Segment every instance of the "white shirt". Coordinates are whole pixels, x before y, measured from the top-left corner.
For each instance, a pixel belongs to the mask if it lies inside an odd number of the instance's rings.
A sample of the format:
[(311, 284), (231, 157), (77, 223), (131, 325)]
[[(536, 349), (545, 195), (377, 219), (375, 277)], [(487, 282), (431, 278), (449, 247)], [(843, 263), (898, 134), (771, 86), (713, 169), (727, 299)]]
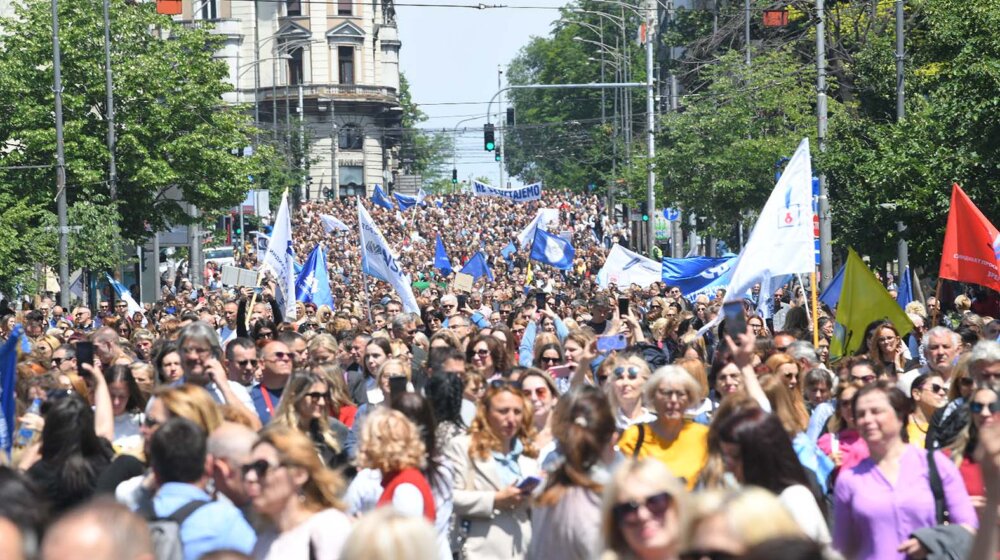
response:
[(253, 550), (252, 557), (256, 560), (281, 560), (310, 557), (310, 545), (315, 551), (316, 557), (322, 559), (332, 559), (339, 558), (343, 547), (352, 528), (350, 519), (342, 512), (336, 509), (326, 509), (315, 514), (303, 523), (292, 529), (280, 534), (272, 530), (261, 533)]
[[(251, 397), (246, 387), (239, 383), (231, 380), (227, 380), (230, 389), (249, 412), (257, 416), (257, 413)], [(214, 382), (210, 382), (204, 387), (218, 404), (226, 404), (221, 390)]]

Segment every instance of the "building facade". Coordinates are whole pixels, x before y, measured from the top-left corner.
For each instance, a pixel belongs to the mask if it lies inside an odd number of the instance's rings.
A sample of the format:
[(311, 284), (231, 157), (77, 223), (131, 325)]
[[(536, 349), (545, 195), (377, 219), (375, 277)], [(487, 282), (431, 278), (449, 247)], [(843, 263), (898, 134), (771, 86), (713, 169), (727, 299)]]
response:
[(306, 201), (328, 196), (369, 195), (377, 183), (390, 188), (397, 174), (402, 110), (399, 101), (399, 42), (393, 0), (325, 0), (319, 3), (306, 0), (184, 0), (181, 15), (174, 17), (186, 23), (210, 22), (226, 42), (216, 56), (230, 66), (229, 78), (235, 89), (224, 100), (249, 106), (265, 132), (270, 132), (274, 141), (307, 145), (307, 157), (300, 163), (307, 167), (310, 179), (303, 185), (301, 196)]

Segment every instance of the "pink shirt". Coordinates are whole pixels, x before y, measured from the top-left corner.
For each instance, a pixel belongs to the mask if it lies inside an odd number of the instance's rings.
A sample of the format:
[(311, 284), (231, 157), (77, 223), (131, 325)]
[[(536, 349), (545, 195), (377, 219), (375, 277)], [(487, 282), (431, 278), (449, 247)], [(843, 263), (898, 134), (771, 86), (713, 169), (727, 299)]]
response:
[[(862, 439), (856, 430), (846, 429), (837, 434), (838, 446), (837, 452), (840, 456), (840, 461), (839, 465), (840, 469), (848, 469), (855, 466), (865, 459), (869, 457), (869, 450), (866, 442)], [(829, 433), (825, 433), (819, 439), (817, 444), (821, 451), (837, 463), (833, 450), (833, 436)]]

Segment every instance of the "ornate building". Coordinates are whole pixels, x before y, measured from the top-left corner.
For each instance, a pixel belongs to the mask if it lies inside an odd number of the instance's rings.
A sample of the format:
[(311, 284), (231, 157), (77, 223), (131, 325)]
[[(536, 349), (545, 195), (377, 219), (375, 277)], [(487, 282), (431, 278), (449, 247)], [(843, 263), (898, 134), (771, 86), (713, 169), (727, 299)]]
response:
[(183, 0), (180, 20), (193, 23), (208, 21), (214, 25), (214, 32), (227, 38), (218, 56), (229, 64), (234, 91), (225, 100), (250, 105), (262, 128), (279, 141), (297, 144), (303, 140), (309, 151), (304, 162), (311, 178), (301, 192), (303, 199), (316, 199), (329, 191), (334, 197), (372, 193), (375, 184), (392, 185), (398, 166), (395, 147), (399, 142), (402, 111), (399, 101), (399, 42), (392, 0)]

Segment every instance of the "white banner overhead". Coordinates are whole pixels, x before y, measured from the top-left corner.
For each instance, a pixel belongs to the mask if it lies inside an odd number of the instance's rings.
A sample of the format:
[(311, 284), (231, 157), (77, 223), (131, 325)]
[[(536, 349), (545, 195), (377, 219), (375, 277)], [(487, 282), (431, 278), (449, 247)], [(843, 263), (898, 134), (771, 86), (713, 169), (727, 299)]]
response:
[(495, 187), (473, 180), (473, 194), (476, 196), (492, 196), (501, 197), (516, 202), (523, 202), (539, 200), (541, 197), (542, 186), (540, 182), (518, 188), (510, 189)]

